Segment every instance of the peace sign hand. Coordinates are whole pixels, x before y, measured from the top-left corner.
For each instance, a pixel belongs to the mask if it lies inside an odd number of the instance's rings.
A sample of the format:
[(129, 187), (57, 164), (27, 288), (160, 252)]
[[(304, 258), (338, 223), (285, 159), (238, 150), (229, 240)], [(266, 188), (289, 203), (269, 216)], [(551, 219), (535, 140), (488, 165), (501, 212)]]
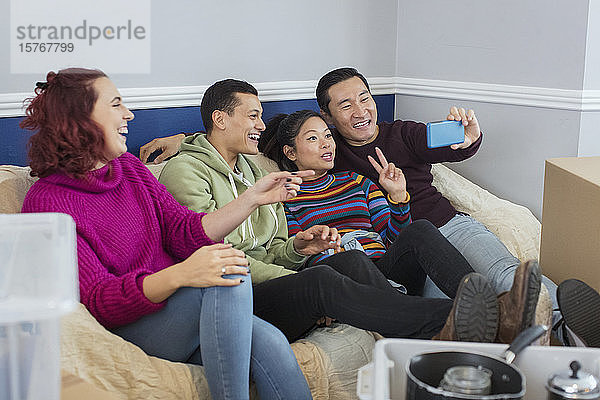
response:
[(375, 150), (379, 160), (379, 164), (372, 156), (368, 155), (368, 159), (371, 164), (379, 174), (379, 183), (384, 190), (388, 193), (391, 200), (400, 203), (405, 202), (407, 198), (406, 184), (406, 180), (401, 169), (396, 167), (393, 163), (388, 163), (386, 158), (381, 150), (377, 146)]

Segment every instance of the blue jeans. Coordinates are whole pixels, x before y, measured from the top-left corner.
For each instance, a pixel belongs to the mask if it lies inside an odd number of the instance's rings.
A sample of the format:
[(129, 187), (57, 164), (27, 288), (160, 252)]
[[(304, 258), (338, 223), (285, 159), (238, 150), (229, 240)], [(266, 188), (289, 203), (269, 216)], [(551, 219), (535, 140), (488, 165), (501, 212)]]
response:
[[(447, 223), (438, 229), (451, 242), (467, 260), (475, 271), (486, 276), (498, 294), (511, 289), (515, 271), (520, 262), (517, 258), (513, 256), (500, 240), (482, 224), (468, 215), (457, 214)], [(542, 281), (548, 289), (554, 309), (558, 308), (556, 294), (557, 285), (544, 275)], [(424, 296), (429, 297), (445, 297), (443, 293), (435, 286), (431, 280), (427, 279)], [(554, 314), (553, 319), (558, 317)]]
[[(252, 289), (250, 276), (245, 276), (243, 284), (233, 287), (181, 288), (169, 298), (164, 308), (153, 314), (147, 315), (133, 323), (114, 329), (114, 333), (139, 346), (148, 354), (169, 360), (203, 365), (210, 390), (213, 399), (249, 399), (249, 374), (255, 381), (260, 399), (311, 399), (310, 390), (286, 338), (277, 328), (252, 315)], [(231, 274), (230, 279), (239, 277)]]

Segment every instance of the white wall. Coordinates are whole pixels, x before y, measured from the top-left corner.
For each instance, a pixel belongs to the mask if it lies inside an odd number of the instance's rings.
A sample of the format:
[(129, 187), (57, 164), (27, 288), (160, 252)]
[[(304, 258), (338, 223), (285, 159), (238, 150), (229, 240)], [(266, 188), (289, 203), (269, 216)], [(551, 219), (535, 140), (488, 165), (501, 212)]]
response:
[(586, 42), (587, 46), (586, 51), (584, 81), (584, 88), (591, 90), (600, 90), (600, 2), (591, 0), (589, 3), (589, 12), (587, 20), (587, 35)]
[[(238, 0), (217, 1), (197, 0), (171, 1), (151, 0), (151, 44), (152, 58), (151, 75), (124, 74), (111, 76), (118, 87), (161, 87), (206, 85), (227, 77), (237, 77), (253, 82), (264, 82), (294, 80), (314, 80), (332, 68), (344, 65), (355, 65), (368, 76), (394, 76), (397, 0), (378, 0), (376, 4), (359, 0), (306, 0), (302, 1)], [(10, 63), (3, 61), (0, 65), (0, 93), (26, 92), (32, 90), (34, 82), (43, 78), (37, 75), (10, 74)], [(9, 0), (1, 0), (0, 5), (0, 59), (8, 62), (10, 39)], [(118, 53), (106, 57), (119, 57)]]
[(411, 77), (570, 89), (580, 88), (583, 77), (582, 61), (584, 57), (588, 1), (554, 0), (513, 0), (495, 1), (459, 0), (450, 3), (444, 0), (411, 1), (401, 0), (399, 4), (397, 76)]
[[(569, 110), (573, 94), (582, 94), (585, 76), (587, 88), (600, 88), (600, 39), (596, 33), (600, 28), (600, 5), (592, 7), (587, 1), (543, 0), (488, 2), (461, 0), (449, 4), (442, 0), (417, 1), (399, 1), (398, 18), (398, 41), (396, 73), (398, 77), (465, 82), (466, 88), (480, 83), (497, 84), (500, 91), (509, 86), (528, 86), (514, 95), (521, 98), (512, 105), (498, 104), (496, 95), (490, 95), (487, 102), (485, 92), (480, 91), (482, 103), (444, 99), (443, 92), (437, 98), (396, 95), (396, 116), (401, 119), (438, 120), (445, 117), (451, 104), (475, 108), (485, 137), (482, 148), (474, 159), (450, 166), (495, 194), (529, 207), (537, 217), (541, 218), (544, 160), (553, 157), (565, 157), (600, 151), (600, 138), (590, 130), (600, 122), (600, 117), (577, 109)], [(537, 90), (543, 92), (554, 103), (544, 108), (529, 105)], [(593, 27), (588, 31), (588, 8)]]
[(581, 131), (579, 139), (577, 156), (600, 156), (600, 112), (586, 112), (581, 114)]

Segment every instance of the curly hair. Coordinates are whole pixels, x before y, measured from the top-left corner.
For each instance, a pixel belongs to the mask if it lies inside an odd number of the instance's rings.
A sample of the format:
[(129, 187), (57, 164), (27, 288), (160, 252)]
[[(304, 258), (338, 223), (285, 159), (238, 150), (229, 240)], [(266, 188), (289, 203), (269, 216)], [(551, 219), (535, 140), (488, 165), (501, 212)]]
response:
[(20, 123), (21, 128), (35, 132), (28, 141), (28, 152), (32, 176), (44, 177), (56, 172), (62, 172), (72, 177), (83, 178), (98, 162), (103, 160), (104, 137), (102, 129), (90, 118), (98, 96), (93, 86), (95, 80), (106, 76), (102, 71), (82, 68), (61, 69), (58, 73), (51, 72), (47, 73), (47, 82), (38, 82), (34, 97), (26, 99), (26, 116)]

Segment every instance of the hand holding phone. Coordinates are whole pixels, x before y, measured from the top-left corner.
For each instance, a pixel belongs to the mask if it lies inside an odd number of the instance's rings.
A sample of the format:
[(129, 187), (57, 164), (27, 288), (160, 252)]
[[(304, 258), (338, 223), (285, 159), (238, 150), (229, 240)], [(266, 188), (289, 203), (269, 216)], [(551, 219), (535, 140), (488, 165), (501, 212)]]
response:
[(464, 131), (464, 127), (461, 121), (446, 120), (446, 121), (433, 122), (427, 123), (427, 144), (428, 148), (435, 148), (448, 146), (454, 144), (461, 143), (465, 140)]

